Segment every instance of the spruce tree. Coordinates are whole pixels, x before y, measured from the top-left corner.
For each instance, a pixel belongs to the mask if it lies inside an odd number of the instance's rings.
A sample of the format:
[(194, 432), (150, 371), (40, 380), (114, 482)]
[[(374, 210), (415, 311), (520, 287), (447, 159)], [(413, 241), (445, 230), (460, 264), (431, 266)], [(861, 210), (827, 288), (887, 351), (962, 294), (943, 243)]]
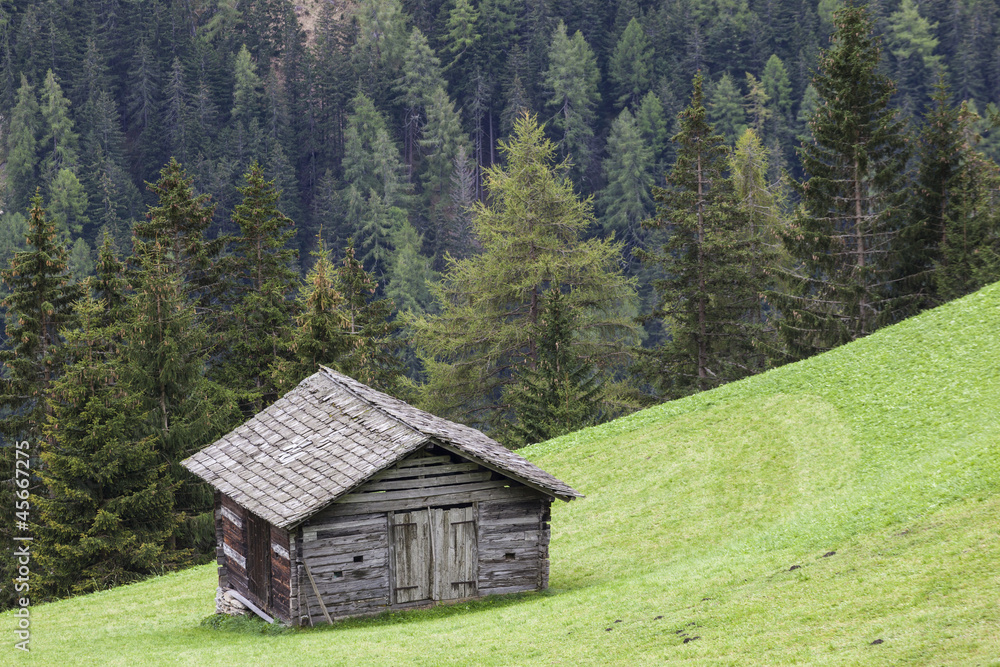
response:
[(121, 380), (118, 358), (121, 344), (125, 294), (120, 265), (106, 244), (102, 250), (98, 278), (92, 284), (100, 298), (86, 297), (76, 304), (77, 327), (64, 330), (66, 367), (48, 392), (50, 412), (40, 455), (45, 465), (41, 474), (47, 492), (35, 498), (38, 523), (36, 545), (42, 594), (54, 596), (91, 592), (126, 583), (160, 570), (171, 557), (163, 547), (178, 525), (173, 510), (174, 485), (167, 478), (167, 464), (161, 459), (150, 436), (142, 436), (136, 428), (142, 419), (140, 403)]
[(342, 372), (378, 390), (398, 396), (402, 389), (403, 368), (396, 351), (399, 345), (394, 335), (400, 325), (390, 320), (394, 305), (389, 299), (376, 297), (377, 283), (355, 257), (353, 241), (349, 240), (341, 265), (336, 270), (334, 288), (341, 298), (338, 308), (341, 312), (347, 348), (332, 365)]
[(317, 259), (307, 275), (298, 297), (298, 313), (288, 350), (293, 356), (289, 359), (280, 359), (272, 368), (273, 379), (283, 388), (290, 388), (318, 370), (319, 365), (336, 366), (336, 361), (350, 349), (344, 312), (341, 308), (344, 298), (336, 289), (336, 270), (320, 236), (317, 249), (311, 254)]
[(1000, 216), (997, 212), (998, 169), (997, 165), (976, 151), (977, 134), (972, 130), (977, 118), (964, 103), (957, 107), (950, 103), (947, 87), (939, 80), (933, 99), (934, 105), (925, 116), (918, 143), (916, 186), (909, 201), (909, 223), (903, 240), (907, 249), (902, 255), (900, 270), (907, 292), (914, 296), (913, 310), (931, 307), (966, 294), (997, 278), (997, 241), (995, 232)]
[(749, 272), (757, 245), (740, 214), (732, 181), (725, 176), (729, 152), (721, 135), (715, 133), (704, 104), (702, 76), (695, 76), (690, 104), (678, 116), (678, 133), (673, 137), (678, 157), (663, 187), (652, 190), (657, 204), (657, 216), (646, 224), (666, 231), (667, 239), (662, 250), (643, 253), (644, 260), (661, 264), (664, 277), (654, 282), (660, 301), (653, 315), (663, 318), (671, 338), (647, 356), (646, 374), (668, 398), (708, 389), (761, 370), (755, 346), (761, 326), (752, 317), (758, 309), (762, 288), (760, 277)]
[[(44, 399), (59, 376), (62, 339), (58, 331), (72, 319), (72, 303), (79, 295), (79, 287), (71, 284), (67, 269), (67, 252), (56, 240), (56, 233), (42, 206), (41, 195), (36, 191), (29, 214), (26, 250), (15, 253), (9, 266), (0, 273), (9, 292), (3, 302), (7, 320), (7, 349), (0, 351), (4, 372), (0, 382), (0, 408), (3, 414), (0, 424), (4, 445), (0, 450), (5, 471), (15, 472), (15, 452), (28, 453), (31, 474), (27, 487), (15, 487), (13, 480), (0, 486), (0, 520), (0, 538), (12, 545), (12, 536), (22, 534), (14, 524), (15, 491), (29, 491), (34, 497), (44, 493), (37, 475), (42, 466), (38, 457), (46, 418), (50, 411)], [(16, 564), (14, 559), (5, 559), (0, 565), (0, 573), (7, 582), (11, 581)], [(7, 608), (14, 596), (12, 587), (5, 585), (2, 606)], [(27, 443), (26, 448), (15, 449), (15, 443)]]
[(267, 181), (259, 164), (255, 160), (244, 177), (245, 185), (238, 188), (243, 200), (234, 209), (232, 217), (241, 232), (233, 240), (234, 247), (224, 269), (234, 284), (228, 298), (231, 302), (221, 346), (223, 359), (215, 361), (213, 375), (236, 393), (245, 414), (255, 414), (278, 398), (278, 390), (271, 376), (271, 368), (287, 348), (295, 306), (292, 298), (299, 279), (291, 266), (296, 254), (287, 245), (294, 233), (294, 222), (278, 209), (279, 194), (272, 181)]
[(534, 366), (526, 360), (518, 371), (518, 383), (509, 388), (505, 395), (514, 415), (514, 421), (509, 425), (507, 439), (514, 447), (540, 442), (601, 422), (600, 388), (593, 366), (573, 354), (573, 339), (576, 331), (574, 314), (567, 308), (565, 295), (557, 288), (546, 293), (542, 298), (538, 322), (533, 326), (537, 329), (538, 351)]
[(775, 297), (782, 314), (781, 328), (793, 357), (806, 357), (866, 335), (901, 316), (900, 293), (892, 281), (899, 258), (900, 200), (905, 192), (903, 178), (907, 155), (903, 125), (889, 103), (896, 87), (879, 70), (881, 50), (868, 9), (850, 3), (835, 13), (836, 30), (831, 49), (823, 53), (813, 84), (820, 103), (808, 125), (812, 138), (798, 152), (808, 179), (796, 187), (802, 202), (791, 228), (782, 235), (784, 245), (798, 266), (789, 278), (794, 283), (790, 292)]
[(128, 313), (124, 324), (125, 336), (119, 374), (129, 393), (134, 412), (141, 420), (137, 427), (137, 437), (149, 439), (158, 459), (168, 463), (167, 478), (170, 485), (178, 484), (174, 497), (174, 511), (178, 526), (168, 542), (169, 549), (193, 548), (202, 553), (214, 545), (213, 495), (210, 488), (180, 466), (180, 462), (239, 423), (240, 417), (233, 394), (207, 378), (208, 335), (185, 292), (184, 284), (170, 257), (172, 248), (156, 240), (146, 243), (137, 239), (138, 272), (133, 278), (137, 283), (127, 305)]

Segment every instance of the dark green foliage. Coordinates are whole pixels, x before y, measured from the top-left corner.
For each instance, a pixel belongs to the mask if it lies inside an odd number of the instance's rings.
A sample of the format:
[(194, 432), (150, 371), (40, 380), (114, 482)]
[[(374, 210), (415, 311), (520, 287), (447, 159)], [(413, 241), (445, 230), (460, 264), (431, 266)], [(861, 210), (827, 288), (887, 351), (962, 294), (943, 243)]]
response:
[(518, 382), (505, 390), (504, 399), (511, 407), (516, 421), (509, 425), (508, 441), (515, 447), (543, 441), (601, 422), (598, 380), (592, 364), (573, 355), (573, 338), (576, 331), (573, 313), (567, 308), (564, 294), (555, 288), (541, 298), (538, 320), (533, 326), (537, 329), (538, 350), (533, 366), (527, 359), (517, 373)]
[(904, 295), (893, 282), (900, 249), (901, 200), (905, 193), (903, 178), (907, 155), (903, 125), (888, 103), (896, 88), (879, 70), (881, 49), (867, 9), (850, 4), (836, 13), (836, 28), (831, 49), (823, 54), (814, 83), (820, 103), (809, 124), (812, 139), (799, 152), (807, 180), (797, 187), (802, 203), (791, 226), (782, 236), (786, 248), (798, 265), (791, 273), (791, 293), (777, 295), (776, 302), (783, 314), (781, 328), (793, 357), (806, 357), (868, 334), (907, 313)]
[[(36, 496), (44, 492), (36, 475), (41, 466), (38, 456), (48, 409), (44, 398), (62, 371), (60, 352), (62, 341), (59, 332), (72, 318), (72, 302), (79, 294), (79, 287), (69, 284), (66, 249), (57, 244), (55, 230), (42, 207), (41, 195), (37, 192), (33, 199), (28, 222), (27, 249), (14, 254), (9, 266), (1, 272), (8, 292), (3, 302), (7, 318), (7, 349), (0, 351), (4, 371), (0, 384), (0, 408), (4, 412), (0, 424), (0, 433), (3, 437), (2, 458), (5, 479), (0, 496), (0, 516), (3, 520), (0, 536), (6, 544), (13, 544), (11, 537), (16, 534), (14, 521), (15, 491), (25, 490)], [(21, 478), (28, 480), (28, 487), (14, 487), (15, 443), (26, 442), (26, 449), (16, 450), (29, 455), (31, 475)], [(16, 562), (9, 558), (0, 563), (0, 573), (6, 582), (11, 582)], [(5, 584), (2, 606), (9, 606), (13, 597), (12, 587)]]
[(227, 317), (228, 324), (223, 333), (222, 358), (214, 363), (214, 373), (221, 382), (235, 391), (245, 414), (255, 414), (278, 398), (278, 391), (270, 372), (287, 348), (296, 304), (293, 299), (299, 276), (290, 268), (296, 252), (286, 246), (294, 233), (293, 222), (278, 209), (279, 192), (275, 189), (274, 182), (265, 180), (262, 168), (254, 161), (245, 176), (245, 185), (239, 189), (243, 199), (234, 209), (233, 220), (241, 232), (233, 239), (235, 247), (226, 264), (226, 275), (234, 284), (228, 299), (232, 301)]
[(689, 106), (678, 117), (679, 132), (673, 137), (678, 156), (663, 188), (653, 188), (657, 206), (656, 218), (648, 222), (649, 226), (665, 230), (668, 237), (661, 251), (642, 254), (645, 261), (662, 264), (664, 277), (654, 283), (660, 300), (654, 315), (662, 318), (671, 338), (647, 356), (646, 375), (669, 398), (717, 386), (763, 369), (759, 348), (762, 326), (758, 314), (763, 287), (761, 270), (753, 270), (761, 244), (739, 207), (733, 182), (725, 176), (729, 153), (720, 134), (708, 123), (701, 78), (698, 74)]
[[(109, 303), (88, 297), (76, 304), (77, 328), (65, 331), (65, 370), (49, 391), (50, 414), (40, 456), (44, 464), (40, 475), (47, 491), (32, 498), (36, 511), (36, 545), (39, 568), (39, 590), (44, 596), (54, 597), (99, 590), (126, 583), (158, 571), (178, 555), (163, 549), (179, 522), (173, 511), (175, 484), (167, 476), (168, 466), (157, 451), (153, 437), (136, 432), (143, 415), (141, 402), (121, 380), (115, 357), (121, 342), (121, 308), (109, 310)], [(111, 302), (121, 302), (123, 293), (104, 291)], [(102, 285), (106, 291), (111, 284), (106, 274)]]
[(321, 238), (317, 249), (312, 253), (316, 260), (309, 272), (299, 294), (297, 323), (287, 348), (293, 357), (277, 361), (273, 370), (274, 380), (284, 389), (288, 389), (318, 370), (319, 365), (335, 365), (337, 360), (350, 349), (344, 313), (340, 310), (344, 298), (335, 288), (336, 276), (335, 268)]
[(377, 284), (356, 258), (353, 242), (349, 240), (341, 265), (336, 270), (334, 286), (341, 299), (339, 306), (342, 318), (346, 348), (336, 361), (327, 364), (363, 383), (395, 396), (400, 396), (402, 392), (403, 367), (396, 353), (398, 343), (394, 336), (400, 325), (391, 321), (393, 305), (390, 300), (376, 297)]
[(978, 139), (972, 127), (977, 119), (966, 104), (955, 106), (950, 103), (947, 88), (939, 82), (934, 98), (935, 105), (927, 113), (918, 143), (916, 187), (909, 203), (909, 223), (904, 240), (907, 246), (900, 270), (906, 281), (906, 288), (916, 299), (912, 306), (915, 310), (934, 306), (969, 293), (1000, 277), (998, 226), (1000, 222), (996, 192), (1000, 182), (997, 165), (976, 151), (975, 144)]

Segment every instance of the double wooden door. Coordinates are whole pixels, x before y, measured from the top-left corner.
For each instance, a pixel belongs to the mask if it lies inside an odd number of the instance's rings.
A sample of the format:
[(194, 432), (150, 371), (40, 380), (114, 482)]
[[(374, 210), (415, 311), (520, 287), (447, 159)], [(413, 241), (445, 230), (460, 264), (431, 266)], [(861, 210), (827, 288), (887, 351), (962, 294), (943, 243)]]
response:
[(391, 518), (391, 528), (394, 600), (396, 604), (426, 600), (451, 600), (477, 596), (478, 557), (475, 506), (446, 509), (434, 508), (394, 513)]

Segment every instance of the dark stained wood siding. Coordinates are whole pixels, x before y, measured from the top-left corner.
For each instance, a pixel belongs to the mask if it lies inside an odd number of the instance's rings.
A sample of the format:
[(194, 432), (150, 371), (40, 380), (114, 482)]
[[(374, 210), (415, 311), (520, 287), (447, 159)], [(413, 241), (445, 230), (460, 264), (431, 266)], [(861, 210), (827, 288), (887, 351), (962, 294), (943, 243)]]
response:
[(271, 611), (278, 617), (287, 622), (291, 619), (290, 601), (291, 595), (291, 569), (288, 532), (271, 525), (270, 529), (271, 551)]
[(220, 494), (223, 531), (223, 540), (222, 545), (225, 558), (225, 565), (228, 577), (227, 586), (246, 596), (250, 595), (248, 584), (246, 568), (246, 559), (247, 551), (245, 539), (245, 528), (247, 511), (230, 498), (224, 494)]

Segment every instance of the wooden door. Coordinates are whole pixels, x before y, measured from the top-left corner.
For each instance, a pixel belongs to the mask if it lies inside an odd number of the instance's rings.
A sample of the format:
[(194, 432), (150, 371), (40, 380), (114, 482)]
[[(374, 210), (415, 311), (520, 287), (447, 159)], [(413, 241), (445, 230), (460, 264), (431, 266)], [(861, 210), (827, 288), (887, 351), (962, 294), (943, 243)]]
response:
[(270, 581), (271, 573), (270, 542), (270, 527), (267, 521), (247, 511), (247, 546), (246, 567), (249, 591), (266, 610), (270, 604)]
[(398, 604), (431, 599), (432, 591), (431, 583), (432, 579), (431, 572), (432, 555), (428, 510), (418, 510), (410, 512), (397, 512), (393, 515), (391, 525), (392, 534), (394, 587), (395, 595), (394, 602)]
[(393, 559), (395, 604), (427, 600), (449, 600), (473, 597), (477, 594), (478, 553), (475, 508), (471, 507), (447, 509), (433, 508), (408, 512), (396, 512), (393, 517)]
[(434, 565), (434, 600), (449, 600), (473, 597), (477, 594), (477, 575), (478, 569), (477, 532), (474, 507), (469, 507), (446, 509), (432, 509), (432, 526), (436, 550)]

